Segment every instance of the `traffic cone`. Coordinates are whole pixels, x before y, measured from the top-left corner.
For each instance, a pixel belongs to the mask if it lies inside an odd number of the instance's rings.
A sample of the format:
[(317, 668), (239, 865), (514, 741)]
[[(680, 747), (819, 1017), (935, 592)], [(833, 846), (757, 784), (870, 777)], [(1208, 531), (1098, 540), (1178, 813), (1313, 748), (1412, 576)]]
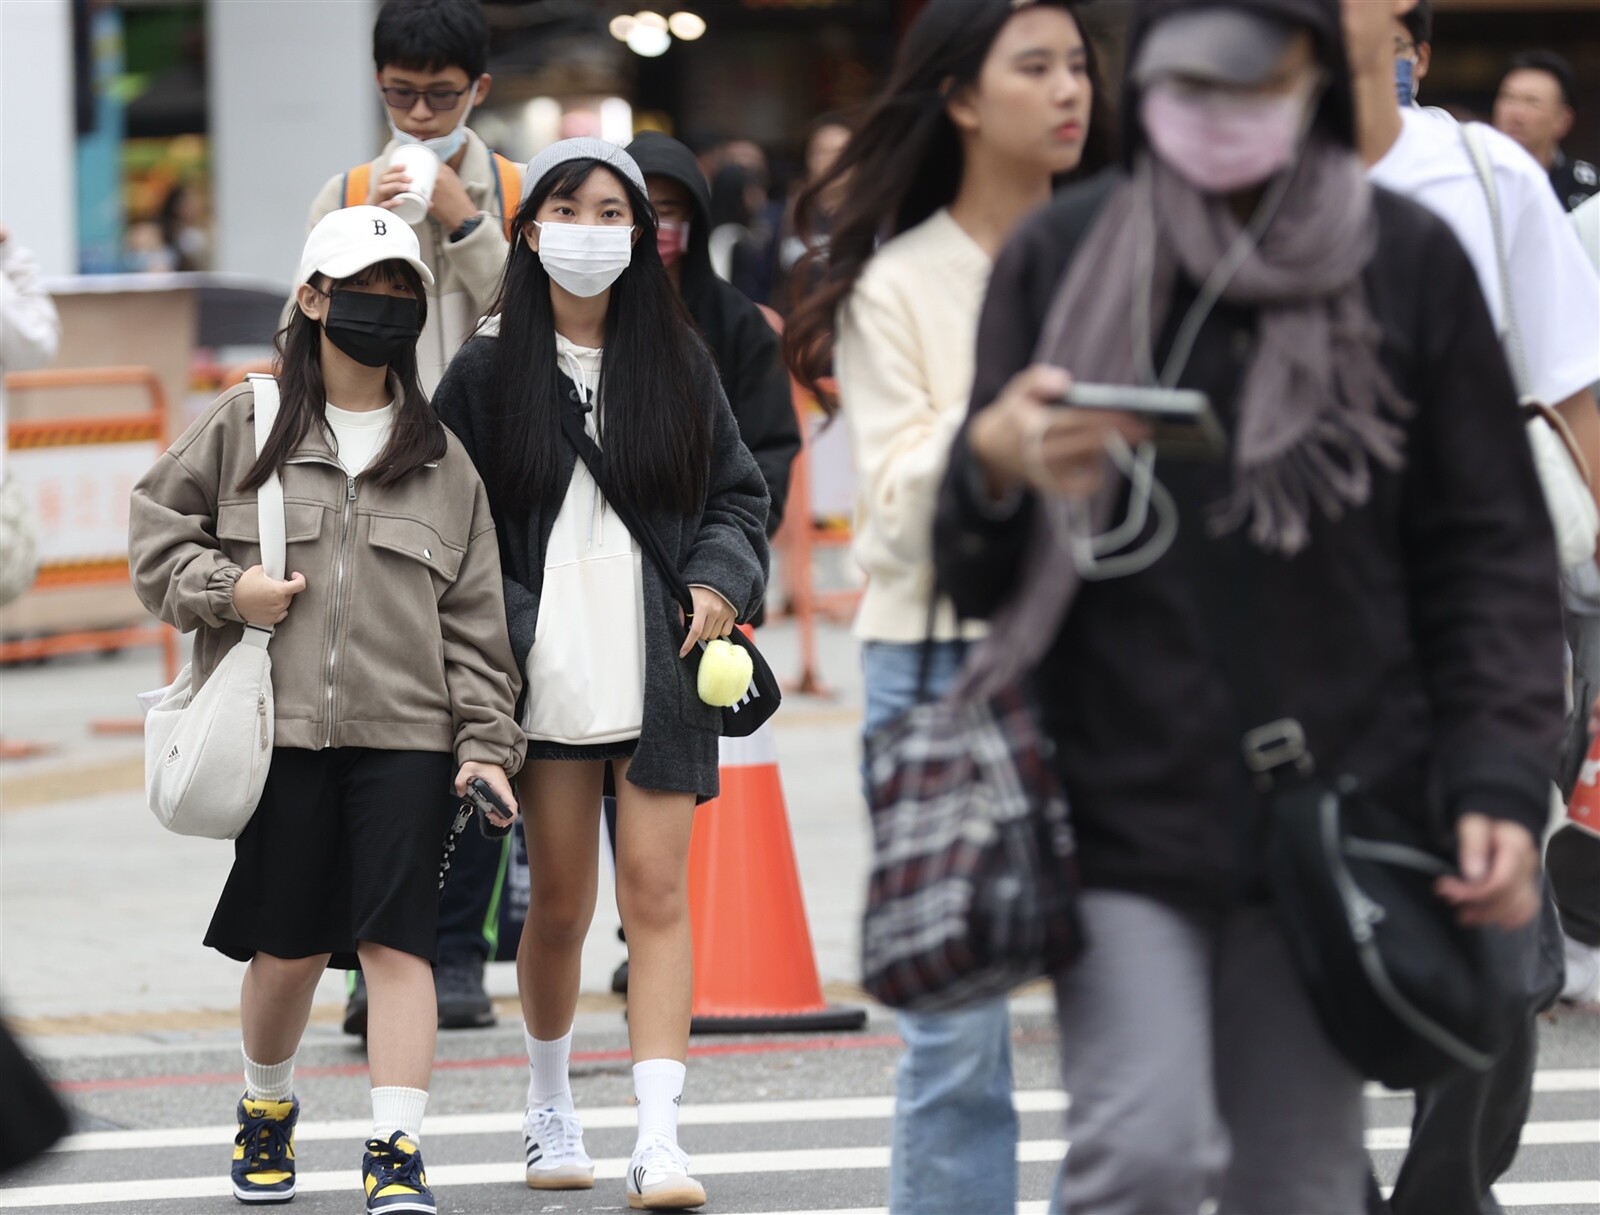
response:
[(1597, 734), (1582, 765), (1567, 807), (1567, 818), (1572, 824), (1593, 835), (1600, 836), (1600, 735)]
[(692, 834), (689, 871), (693, 956), (692, 1033), (745, 1033), (852, 1030), (865, 1025), (865, 1008), (827, 1005), (821, 991), (788, 824), (774, 743), (768, 725), (747, 738), (722, 738), (720, 761), (721, 797), (697, 809)]

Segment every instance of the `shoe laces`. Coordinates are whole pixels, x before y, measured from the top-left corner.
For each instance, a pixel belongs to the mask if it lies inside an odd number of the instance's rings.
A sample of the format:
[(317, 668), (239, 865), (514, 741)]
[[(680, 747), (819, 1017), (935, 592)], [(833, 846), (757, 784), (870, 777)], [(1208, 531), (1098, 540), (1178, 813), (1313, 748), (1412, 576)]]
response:
[(573, 1156), (582, 1146), (582, 1124), (576, 1114), (567, 1114), (552, 1107), (534, 1112), (526, 1129), (529, 1136), (553, 1149), (559, 1146), (559, 1154), (563, 1157)]
[(420, 1192), (424, 1187), (422, 1158), (419, 1149), (407, 1152), (397, 1145), (404, 1136), (404, 1131), (397, 1131), (387, 1140), (372, 1139), (367, 1142), (366, 1149), (372, 1159), (372, 1169), (376, 1179), (374, 1194), (391, 1185), (400, 1185)]
[(292, 1130), (288, 1119), (277, 1119), (262, 1115), (245, 1114), (235, 1140), (236, 1145), (246, 1150), (245, 1158), (253, 1164), (269, 1168), (286, 1162), (291, 1145)]
[(662, 1135), (653, 1135), (639, 1144), (634, 1152), (634, 1162), (647, 1173), (665, 1173), (671, 1175), (688, 1175), (690, 1163), (687, 1153), (673, 1140)]

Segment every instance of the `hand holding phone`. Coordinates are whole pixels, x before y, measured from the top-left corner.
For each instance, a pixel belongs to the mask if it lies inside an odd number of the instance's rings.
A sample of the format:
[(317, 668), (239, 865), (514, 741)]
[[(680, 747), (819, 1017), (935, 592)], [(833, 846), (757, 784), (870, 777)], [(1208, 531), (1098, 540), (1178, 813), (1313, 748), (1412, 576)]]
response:
[(476, 817), (480, 830), (485, 837), (491, 839), (503, 838), (509, 833), (515, 820), (515, 815), (482, 777), (475, 776), (468, 781), (466, 799), (476, 812)]

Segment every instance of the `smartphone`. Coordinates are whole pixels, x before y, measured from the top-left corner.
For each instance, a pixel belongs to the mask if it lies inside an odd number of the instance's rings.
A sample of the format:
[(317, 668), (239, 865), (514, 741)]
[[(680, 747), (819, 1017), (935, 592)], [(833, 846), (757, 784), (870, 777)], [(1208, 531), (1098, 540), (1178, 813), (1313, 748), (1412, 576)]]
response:
[(1226, 453), (1226, 438), (1206, 394), (1197, 390), (1074, 382), (1062, 401), (1063, 405), (1079, 408), (1119, 411), (1135, 415), (1148, 426), (1159, 453), (1168, 457), (1215, 459)]
[(482, 777), (474, 777), (467, 784), (467, 801), (474, 808), (479, 828), (485, 837), (491, 839), (503, 838), (511, 831), (512, 823), (499, 824), (489, 817), (492, 812), (509, 817), (510, 810)]

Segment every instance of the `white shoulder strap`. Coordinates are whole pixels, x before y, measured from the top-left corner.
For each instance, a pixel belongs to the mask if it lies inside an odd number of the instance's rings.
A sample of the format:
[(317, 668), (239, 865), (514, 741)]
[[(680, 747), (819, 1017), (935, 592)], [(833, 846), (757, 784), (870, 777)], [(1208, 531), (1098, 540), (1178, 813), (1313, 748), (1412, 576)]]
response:
[(1487, 200), (1496, 255), (1497, 271), (1504, 321), (1503, 343), (1519, 398), (1527, 400), (1530, 382), (1525, 351), (1512, 293), (1508, 254), (1495, 175), (1481, 123), (1465, 123), (1460, 125), (1461, 134)]
[[(275, 472), (258, 488), (258, 523), (263, 570), (268, 577), (278, 580), (285, 578), (286, 554), (286, 531), (283, 488), (279, 473)], [(280, 403), (279, 388), (273, 376), (253, 373), (247, 377), (252, 387), (254, 402), (254, 442), (258, 456), (264, 448), (279, 411)]]

